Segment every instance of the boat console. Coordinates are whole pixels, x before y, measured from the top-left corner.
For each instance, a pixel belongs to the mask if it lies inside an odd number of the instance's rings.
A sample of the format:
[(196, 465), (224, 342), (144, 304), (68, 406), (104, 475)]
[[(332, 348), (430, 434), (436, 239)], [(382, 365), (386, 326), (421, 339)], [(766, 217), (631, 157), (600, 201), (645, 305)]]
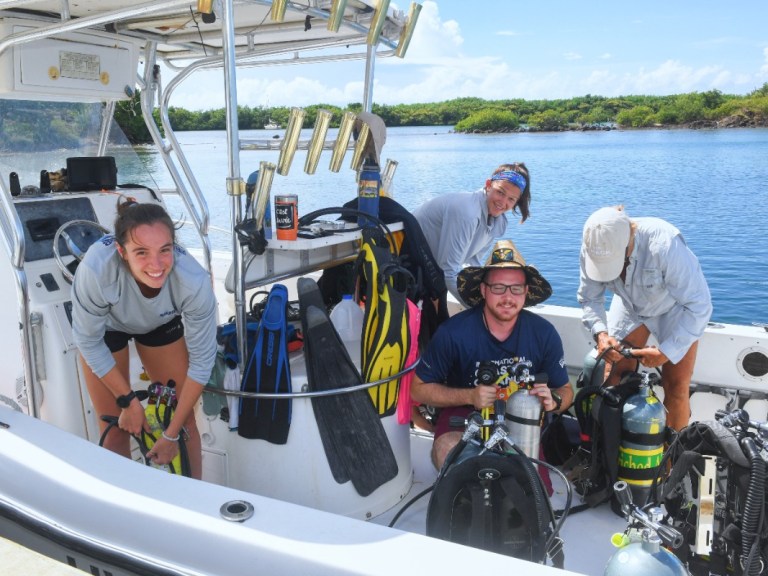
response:
[[(25, 364), (16, 347), (6, 347), (0, 355), (6, 372), (12, 374), (16, 383), (15, 392), (3, 391), (0, 402), (19, 405), (61, 428), (94, 441), (99, 437), (98, 425), (81, 374), (71, 330), (71, 285), (67, 277), (72, 275), (78, 261), (72, 254), (83, 254), (92, 243), (102, 236), (102, 229), (112, 230), (119, 193), (97, 189), (84, 191), (22, 195), (14, 197), (6, 208), (7, 222), (16, 223), (16, 233), (13, 238), (15, 260), (5, 251), (0, 252), (0, 262), (14, 270), (15, 274), (0, 274), (0, 293), (6, 303), (18, 301), (18, 291), (24, 294), (29, 314), (22, 314), (13, 306), (4, 305), (2, 314), (10, 317), (0, 325), (3, 342), (18, 342), (20, 331), (27, 334), (26, 342), (30, 355), (35, 384), (35, 410), (30, 406), (31, 396), (24, 385)], [(160, 202), (150, 189), (138, 188), (125, 192), (141, 202)], [(26, 317), (30, 319), (27, 326), (17, 320)], [(58, 233), (68, 223), (65, 234)]]

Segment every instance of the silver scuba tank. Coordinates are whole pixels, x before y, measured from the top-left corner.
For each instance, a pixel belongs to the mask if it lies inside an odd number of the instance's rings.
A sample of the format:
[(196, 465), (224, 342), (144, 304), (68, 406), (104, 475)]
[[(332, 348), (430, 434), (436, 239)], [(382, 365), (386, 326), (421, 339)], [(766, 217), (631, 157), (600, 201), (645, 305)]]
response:
[(604, 382), (605, 362), (604, 358), (597, 362), (597, 348), (592, 348), (586, 355), (584, 359), (582, 372), (580, 376), (580, 386), (585, 386), (600, 385)]
[(685, 576), (689, 574), (680, 559), (667, 549), (661, 546), (661, 539), (655, 534), (644, 536), (643, 542), (636, 542), (619, 548), (610, 558), (603, 573), (604, 576), (644, 576), (648, 575), (659, 576)]
[(509, 432), (509, 439), (523, 451), (528, 457), (539, 458), (541, 405), (539, 398), (529, 393), (529, 388), (522, 386), (507, 399), (506, 408), (506, 422)]
[(623, 480), (629, 485), (634, 501), (643, 504), (647, 501), (653, 479), (661, 462), (663, 454), (666, 418), (663, 405), (653, 393), (647, 380), (640, 387), (637, 393), (627, 398), (623, 407), (621, 441), (619, 449), (618, 479)]
[(610, 558), (604, 571), (604, 576), (688, 576), (688, 572), (680, 559), (661, 544), (671, 549), (678, 549), (683, 545), (684, 539), (681, 533), (671, 526), (662, 523), (664, 512), (660, 507), (641, 508), (634, 504), (630, 488), (626, 482), (619, 481), (614, 484), (614, 492), (622, 513), (627, 519), (629, 524), (624, 534), (616, 533), (610, 540), (619, 549)]

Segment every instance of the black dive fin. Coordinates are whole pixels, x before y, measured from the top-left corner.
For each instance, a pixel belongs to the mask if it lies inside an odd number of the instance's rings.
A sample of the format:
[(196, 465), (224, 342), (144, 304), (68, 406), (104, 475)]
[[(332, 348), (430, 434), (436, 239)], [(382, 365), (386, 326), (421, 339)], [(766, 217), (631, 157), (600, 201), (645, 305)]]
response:
[[(286, 287), (276, 283), (270, 291), (258, 330), (256, 344), (246, 366), (241, 387), (243, 391), (267, 393), (291, 393), (291, 378), (287, 344), (287, 327), (286, 314), (288, 295)], [(290, 399), (252, 398), (241, 398), (238, 433), (242, 437), (254, 439), (263, 439), (275, 444), (285, 444), (288, 437), (292, 407)]]
[[(398, 466), (387, 435), (367, 392), (360, 391), (313, 398), (312, 404), (324, 448), (330, 465), (339, 467), (343, 477), (349, 478), (358, 493), (366, 497), (382, 485), (397, 476)], [(302, 320), (304, 328), (304, 348), (309, 388), (311, 391), (340, 389), (360, 384), (361, 378), (323, 307), (310, 304), (302, 308)], [(339, 482), (335, 472), (333, 477)]]
[[(305, 337), (308, 331), (306, 311), (310, 306), (314, 306), (321, 310), (325, 309), (324, 301), (318, 284), (310, 278), (298, 278), (297, 287), (303, 337), (303, 349), (305, 358), (321, 353), (312, 351), (312, 341)], [(317, 404), (313, 399), (312, 403), (318, 427), (321, 431), (321, 438), (328, 462), (334, 479), (337, 483), (342, 484), (349, 481), (350, 477), (342, 460), (334, 447), (330, 444), (331, 440), (329, 434), (323, 434), (322, 431), (328, 429), (334, 425), (334, 421), (325, 421), (326, 413), (317, 408)], [(307, 359), (307, 371), (309, 371), (309, 363)]]

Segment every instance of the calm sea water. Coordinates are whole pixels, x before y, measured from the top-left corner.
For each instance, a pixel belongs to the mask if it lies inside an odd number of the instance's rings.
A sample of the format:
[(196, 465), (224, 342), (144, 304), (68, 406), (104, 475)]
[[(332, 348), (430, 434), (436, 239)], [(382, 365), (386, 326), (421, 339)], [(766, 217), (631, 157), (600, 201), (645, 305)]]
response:
[[(768, 220), (768, 129), (573, 132), (544, 134), (468, 135), (450, 133), (450, 127), (390, 128), (382, 156), (399, 161), (393, 188), (393, 197), (410, 210), (437, 194), (478, 189), (498, 164), (522, 160), (530, 168), (532, 183), (531, 217), (521, 226), (513, 213), (507, 232), (529, 262), (537, 266), (555, 289), (549, 303), (577, 306), (575, 295), (578, 284), (578, 253), (583, 222), (594, 209), (622, 202), (631, 216), (660, 216), (680, 228), (690, 247), (698, 255), (714, 299), (713, 321), (740, 323), (768, 322), (768, 246), (765, 231)], [(330, 151), (324, 151), (316, 175), (308, 176), (303, 170), (306, 152), (297, 152), (288, 176), (275, 175), (272, 194), (298, 193), (300, 215), (321, 207), (338, 206), (355, 196), (356, 189), (349, 151), (339, 174), (329, 171)], [(214, 225), (229, 231), (230, 204), (224, 188), (228, 168), (224, 132), (182, 132), (177, 135), (205, 193)], [(135, 182), (163, 187), (171, 184), (155, 152), (139, 146), (139, 162), (128, 163), (118, 159), (120, 183)], [(240, 172), (245, 179), (264, 160), (277, 163), (278, 151), (245, 151), (240, 154)], [(229, 233), (212, 233), (214, 248), (230, 249), (231, 242)], [(241, 138), (269, 137), (279, 132), (263, 131), (241, 132)], [(172, 212), (181, 215), (180, 205), (170, 202)], [(159, 174), (153, 183), (147, 175)]]

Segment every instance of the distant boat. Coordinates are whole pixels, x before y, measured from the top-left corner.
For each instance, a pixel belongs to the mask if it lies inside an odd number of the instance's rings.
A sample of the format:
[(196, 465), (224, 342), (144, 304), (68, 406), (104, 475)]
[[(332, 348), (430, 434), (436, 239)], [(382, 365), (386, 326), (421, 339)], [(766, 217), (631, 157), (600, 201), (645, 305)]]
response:
[(270, 119), (269, 122), (264, 125), (264, 129), (270, 130), (274, 130), (282, 128), (279, 124)]

